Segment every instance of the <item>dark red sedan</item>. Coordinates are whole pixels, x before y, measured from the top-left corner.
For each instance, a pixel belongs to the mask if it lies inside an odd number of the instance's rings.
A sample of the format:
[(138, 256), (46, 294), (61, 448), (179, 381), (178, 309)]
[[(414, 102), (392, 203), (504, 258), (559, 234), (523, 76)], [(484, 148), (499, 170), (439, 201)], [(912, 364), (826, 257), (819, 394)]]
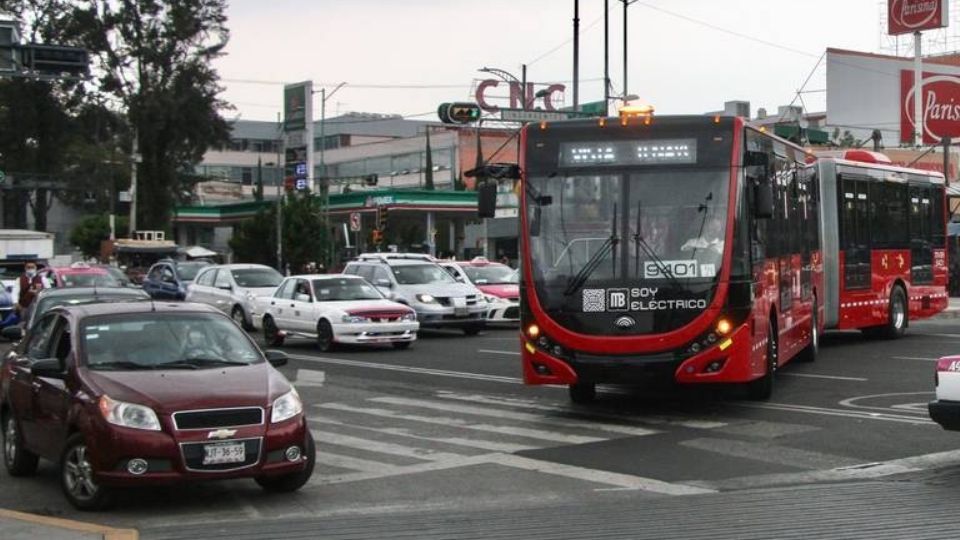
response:
[(228, 317), (210, 307), (196, 304), (164, 303), (94, 304), (56, 308), (45, 314), (3, 362), (0, 371), (0, 420), (2, 424), (4, 465), (13, 477), (34, 473), (39, 457), (61, 464), (61, 484), (66, 498), (80, 510), (94, 510), (110, 505), (119, 487), (201, 480), (249, 477), (269, 491), (293, 491), (305, 485), (314, 470), (315, 448), (297, 391), (274, 366), (285, 363), (287, 356), (277, 351), (262, 353), (253, 341)]

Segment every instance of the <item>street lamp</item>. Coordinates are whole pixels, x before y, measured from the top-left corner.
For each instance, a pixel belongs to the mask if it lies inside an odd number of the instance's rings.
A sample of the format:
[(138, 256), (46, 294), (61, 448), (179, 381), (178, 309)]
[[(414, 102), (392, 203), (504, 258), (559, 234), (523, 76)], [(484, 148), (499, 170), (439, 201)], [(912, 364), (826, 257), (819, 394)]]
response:
[(323, 218), (325, 233), (327, 236), (326, 265), (329, 269), (332, 265), (332, 254), (333, 238), (330, 230), (329, 187), (329, 183), (326, 178), (325, 161), (325, 103), (330, 98), (341, 88), (347, 84), (346, 82), (340, 82), (332, 91), (327, 93), (325, 88), (321, 88), (319, 92), (321, 96), (321, 108), (320, 131), (319, 137), (320, 143), (320, 169), (321, 175), (319, 184), (322, 191), (324, 212)]

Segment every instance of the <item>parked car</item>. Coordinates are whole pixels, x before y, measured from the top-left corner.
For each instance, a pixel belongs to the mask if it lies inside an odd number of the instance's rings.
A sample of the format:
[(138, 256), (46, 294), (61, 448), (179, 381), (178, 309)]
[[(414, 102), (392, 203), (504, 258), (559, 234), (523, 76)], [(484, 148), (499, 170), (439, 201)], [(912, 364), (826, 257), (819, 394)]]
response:
[(936, 399), (928, 403), (928, 410), (930, 417), (944, 429), (956, 431), (960, 431), (960, 356), (947, 356), (938, 359), (935, 370), (935, 385)]
[(470, 284), (458, 282), (436, 263), (426, 259), (420, 254), (403, 255), (393, 254), (386, 256), (372, 254), (361, 256), (358, 260), (349, 262), (344, 270), (344, 274), (358, 275), (377, 287), (387, 298), (411, 307), (416, 311), (421, 327), (448, 327), (461, 328), (466, 335), (475, 335), (484, 328), (486, 322), (487, 304), (481, 292)]
[[(54, 289), (42, 289), (24, 315), (21, 328), (25, 330), (30, 329), (41, 316), (51, 309), (65, 305), (76, 305), (105, 302), (150, 300), (150, 296), (140, 289), (121, 287), (70, 287)], [(4, 336), (16, 340), (21, 337), (11, 330), (6, 330)]]
[(285, 278), (273, 296), (259, 298), (256, 312), (260, 314), (265, 343), (272, 346), (280, 346), (287, 337), (303, 337), (315, 339), (320, 350), (327, 351), (342, 343), (357, 344), (389, 344), (398, 349), (407, 349), (416, 339), (419, 325), (415, 311), (409, 307), (386, 299), (376, 288), (360, 277), (338, 274), (328, 275), (300, 275)]
[(57, 307), (46, 313), (0, 366), (0, 419), (2, 423), (4, 465), (11, 476), (33, 475), (40, 458), (59, 463), (61, 488), (68, 501), (83, 511), (109, 506), (121, 487), (229, 478), (252, 478), (268, 491), (294, 491), (309, 481), (315, 463), (315, 448), (297, 391), (274, 366), (287, 362), (283, 352), (264, 352), (225, 315), (208, 306), (189, 303), (164, 304), (137, 302)]
[(119, 287), (121, 283), (103, 268), (94, 267), (82, 262), (78, 262), (66, 267), (48, 267), (40, 270), (39, 274), (46, 284), (45, 286), (58, 288), (67, 287)]
[(197, 262), (193, 261), (187, 262), (167, 259), (156, 263), (150, 268), (143, 280), (142, 287), (153, 299), (170, 300), (181, 300), (185, 299), (188, 288), (200, 270), (211, 263), (205, 262)]
[(186, 296), (187, 301), (203, 303), (213, 306), (228, 314), (247, 331), (252, 330), (254, 313), (256, 306), (255, 298), (263, 296), (272, 296), (283, 279), (282, 275), (271, 267), (255, 264), (230, 264), (226, 265), (209, 266), (201, 270), (194, 281), (188, 288)]
[(121, 268), (116, 266), (104, 264), (91, 265), (95, 268), (99, 268), (104, 270), (108, 273), (123, 287), (133, 287), (135, 285), (129, 275)]
[(458, 281), (471, 284), (483, 292), (488, 305), (487, 321), (492, 323), (513, 322), (519, 322), (519, 289), (516, 271), (508, 266), (500, 263), (491, 262), (484, 257), (478, 257), (468, 261), (443, 261), (438, 263)]

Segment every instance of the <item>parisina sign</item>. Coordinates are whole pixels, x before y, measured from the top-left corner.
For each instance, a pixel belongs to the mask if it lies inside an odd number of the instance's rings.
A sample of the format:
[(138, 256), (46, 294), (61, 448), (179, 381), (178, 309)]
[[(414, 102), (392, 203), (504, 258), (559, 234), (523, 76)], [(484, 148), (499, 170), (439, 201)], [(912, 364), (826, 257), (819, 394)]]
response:
[(948, 23), (948, 12), (947, 7), (950, 0), (888, 0), (888, 34), (893, 35), (907, 34), (925, 30), (947, 27)]
[[(960, 75), (924, 72), (922, 86), (923, 142), (925, 144), (937, 144), (945, 137), (960, 137)], [(910, 70), (900, 70), (901, 92), (901, 106), (900, 111), (901, 131), (900, 136), (902, 142), (911, 142), (914, 129), (914, 104), (915, 100), (914, 73)]]

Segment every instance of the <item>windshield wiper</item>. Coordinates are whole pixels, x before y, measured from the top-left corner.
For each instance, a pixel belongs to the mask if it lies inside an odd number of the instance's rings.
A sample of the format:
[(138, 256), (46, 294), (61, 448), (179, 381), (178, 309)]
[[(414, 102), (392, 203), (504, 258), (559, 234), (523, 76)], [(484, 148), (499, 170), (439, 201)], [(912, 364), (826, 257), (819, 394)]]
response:
[(614, 202), (613, 211), (613, 224), (611, 234), (581, 269), (569, 282), (564, 292), (564, 296), (569, 296), (581, 288), (600, 264), (605, 256), (613, 250), (614, 255), (613, 257), (614, 277), (616, 272), (616, 254), (615, 249), (620, 240), (617, 234), (617, 206)]
[(681, 286), (679, 282), (673, 274), (672, 270), (660, 259), (651, 246), (647, 243), (642, 234), (641, 217), (642, 201), (638, 200), (636, 231), (633, 237), (635, 244), (635, 265), (637, 274), (636, 277), (640, 278), (640, 251), (642, 250), (655, 265), (660, 273), (666, 277), (670, 282), (672, 286), (679, 289)]
[(148, 364), (143, 364), (135, 362), (125, 361), (110, 361), (112, 362), (89, 363), (87, 368), (94, 369), (117, 369), (140, 370), (154, 369), (156, 365)]
[(245, 366), (250, 364), (246, 362), (230, 360), (220, 358), (198, 357), (181, 359), (175, 362), (160, 364), (162, 366), (189, 366), (193, 368), (196, 368), (201, 365), (241, 365)]

